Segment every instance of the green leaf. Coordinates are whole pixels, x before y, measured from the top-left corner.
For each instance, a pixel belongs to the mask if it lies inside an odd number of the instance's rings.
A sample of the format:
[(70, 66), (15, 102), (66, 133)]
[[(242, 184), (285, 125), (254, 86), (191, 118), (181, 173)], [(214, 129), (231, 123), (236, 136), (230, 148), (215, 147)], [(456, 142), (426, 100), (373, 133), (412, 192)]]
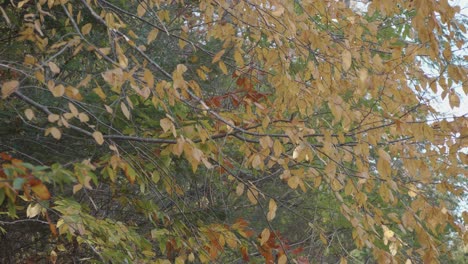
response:
[(25, 179), (23, 178), (17, 177), (19, 178), (15, 178), (13, 182), (13, 187), (15, 190), (19, 190), (23, 188), (23, 184), (25, 183)]

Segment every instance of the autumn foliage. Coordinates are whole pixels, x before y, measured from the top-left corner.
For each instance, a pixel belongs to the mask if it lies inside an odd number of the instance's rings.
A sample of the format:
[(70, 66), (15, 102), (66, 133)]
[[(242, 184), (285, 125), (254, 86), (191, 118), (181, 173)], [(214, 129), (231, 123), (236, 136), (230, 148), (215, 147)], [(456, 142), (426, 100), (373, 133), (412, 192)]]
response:
[[(228, 0), (174, 1), (154, 0), (132, 1), (104, 0), (26, 0), (1, 3), (2, 51), (0, 62), (1, 90), (0, 111), (0, 230), (6, 243), (0, 242), (0, 257), (3, 262), (45, 261), (64, 263), (89, 260), (104, 263), (245, 263), (363, 263), (372, 260), (379, 263), (431, 263), (455, 260), (454, 247), (468, 244), (468, 213), (457, 208), (458, 199), (466, 197), (467, 136), (468, 122), (466, 115), (446, 118), (432, 107), (435, 100), (447, 98), (451, 108), (460, 108), (460, 97), (468, 94), (468, 70), (463, 53), (466, 30), (457, 6), (451, 6), (447, 0), (374, 0), (357, 9), (345, 1), (300, 1)], [(24, 246), (32, 234), (35, 247)]]

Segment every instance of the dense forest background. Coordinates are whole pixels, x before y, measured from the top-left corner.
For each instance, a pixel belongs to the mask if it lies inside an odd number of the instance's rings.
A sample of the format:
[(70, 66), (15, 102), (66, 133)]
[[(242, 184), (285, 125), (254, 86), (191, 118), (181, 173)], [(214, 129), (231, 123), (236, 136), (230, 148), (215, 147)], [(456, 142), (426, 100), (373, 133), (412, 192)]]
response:
[(185, 0), (0, 0), (0, 263), (406, 263), (466, 263), (468, 214), (457, 206), (466, 191), (468, 116), (445, 117), (433, 107), (433, 101), (447, 99), (451, 108), (462, 107), (459, 99), (468, 93), (466, 19), (446, 0), (373, 0), (357, 9), (355, 1)]

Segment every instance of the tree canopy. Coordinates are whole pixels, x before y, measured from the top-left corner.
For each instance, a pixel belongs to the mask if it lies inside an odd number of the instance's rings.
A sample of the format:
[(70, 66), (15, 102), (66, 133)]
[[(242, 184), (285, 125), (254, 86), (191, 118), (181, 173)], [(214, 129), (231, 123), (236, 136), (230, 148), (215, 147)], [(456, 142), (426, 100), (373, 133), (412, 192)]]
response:
[(369, 261), (381, 263), (443, 263), (457, 258), (454, 248), (468, 244), (468, 212), (457, 212), (457, 198), (466, 197), (466, 187), (468, 116), (445, 118), (433, 108), (432, 100), (448, 98), (451, 108), (460, 107), (460, 98), (468, 93), (467, 57), (459, 51), (466, 47), (466, 21), (457, 16), (461, 9), (445, 0), (371, 0), (363, 10), (350, 9), (350, 1), (204, 0), (195, 1), (133, 0), (6, 0), (1, 1), (0, 72), (1, 97), (0, 104), (0, 257), (2, 262), (103, 263), (363, 263)]

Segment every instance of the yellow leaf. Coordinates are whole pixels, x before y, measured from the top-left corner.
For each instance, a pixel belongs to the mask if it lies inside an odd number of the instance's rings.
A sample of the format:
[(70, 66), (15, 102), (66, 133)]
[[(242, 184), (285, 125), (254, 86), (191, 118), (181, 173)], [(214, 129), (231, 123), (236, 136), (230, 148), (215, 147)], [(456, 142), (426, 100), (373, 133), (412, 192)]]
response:
[(342, 189), (343, 187), (343, 186), (339, 180), (335, 178), (333, 178), (331, 182), (331, 186), (334, 191), (338, 191)]
[[(37, 18), (34, 22), (34, 29), (38, 32), (41, 37), (45, 35), (44, 34), (42, 31), (41, 26), (41, 21), (38, 19)], [(40, 45), (42, 45), (40, 44), (45, 45), (39, 41), (38, 44)]]
[(347, 261), (345, 257), (341, 257), (340, 262), (340, 264), (347, 264)]
[(390, 243), (389, 248), (391, 255), (394, 256), (396, 255), (398, 251), (398, 247), (397, 243)]
[(176, 68), (176, 73), (177, 73), (181, 75), (187, 71), (187, 67), (183, 64), (178, 64)]
[(170, 130), (171, 130), (171, 129), (173, 125), (172, 121), (169, 118), (165, 118), (160, 120), (160, 125), (164, 132), (166, 132)]
[(146, 8), (143, 4), (143, 2), (139, 4), (137, 8), (137, 13), (138, 17), (140, 17), (144, 16), (144, 15), (146, 12)]
[(271, 234), (270, 230), (267, 228), (265, 228), (262, 232), (261, 234), (260, 243), (262, 245), (266, 242), (267, 242)]
[(121, 102), (121, 108), (122, 112), (127, 119), (130, 120), (130, 114), (129, 110), (126, 105), (125, 103)]
[(227, 75), (228, 73), (227, 67), (226, 66), (224, 62), (223, 61), (219, 61), (218, 65), (222, 72)]
[(149, 88), (153, 88), (154, 84), (154, 77), (150, 70), (146, 69), (145, 68), (144, 75), (144, 80)]
[(298, 176), (293, 176), (288, 179), (288, 186), (293, 189), (296, 189), (298, 187), (299, 183), (300, 180)]
[(207, 80), (207, 75), (203, 70), (199, 69), (196, 70), (196, 71), (199, 78), (203, 80)]
[(276, 211), (277, 209), (277, 205), (275, 201), (276, 200), (270, 199), (269, 204), (269, 211)]
[(206, 255), (208, 254), (207, 253), (201, 252), (198, 256), (200, 260), (201, 263), (208, 263), (210, 261), (210, 257)]
[(112, 114), (113, 113), (113, 109), (109, 106), (108, 105), (104, 105), (106, 110), (106, 112), (109, 112), (107, 113)]
[(101, 74), (105, 81), (111, 85), (114, 86), (120, 86), (124, 81), (123, 73), (122, 69), (118, 68), (115, 69), (106, 71), (102, 74)]
[(368, 77), (368, 73), (367, 69), (363, 68), (359, 70), (359, 78), (360, 82), (364, 84), (367, 81)]
[(73, 100), (81, 101), (83, 98), (79, 91), (76, 87), (68, 86), (65, 89), (65, 95), (69, 97), (71, 98), (69, 99), (75, 99)]
[(244, 187), (245, 187), (243, 183), (239, 183), (236, 188), (236, 192), (237, 196), (241, 196), (242, 195), (244, 191)]
[(417, 192), (415, 191), (417, 191), (416, 187), (412, 184), (408, 184), (410, 185), (407, 185), (408, 191), (409, 192), (407, 192), (409, 196), (413, 198), (417, 196)]
[(70, 126), (67, 120), (64, 116), (61, 116), (59, 121), (58, 123), (59, 125), (63, 125), (64, 127), (69, 128)]
[(237, 248), (237, 241), (235, 235), (234, 235), (231, 233), (229, 233), (226, 237), (226, 243), (229, 247), (233, 249)]
[(45, 130), (45, 134), (46, 136), (50, 134), (56, 139), (59, 140), (61, 137), (61, 133), (59, 129), (55, 127), (50, 127)]
[(178, 256), (175, 260), (175, 262), (173, 263), (178, 264), (184, 264), (185, 262), (184, 258), (182, 256)]
[(273, 145), (274, 156), (277, 157), (279, 157), (282, 153), (284, 150), (284, 148), (282, 144), (279, 140), (275, 140), (275, 141)]
[(262, 160), (259, 154), (255, 154), (252, 160), (252, 166), (254, 169), (259, 168), (260, 168), (261, 163), (262, 165)]
[(382, 60), (378, 54), (375, 54), (372, 60), (374, 68), (378, 71), (382, 70), (383, 67)]
[(384, 232), (384, 235), (383, 240), (385, 245), (387, 245), (389, 240), (394, 237), (394, 232), (387, 227), (388, 226), (383, 225), (382, 228)]
[(74, 117), (72, 113), (66, 113), (62, 115), (64, 116), (63, 117), (67, 120), (72, 119)]
[(285, 10), (283, 6), (282, 5), (276, 4), (275, 6), (275, 10), (271, 12), (272, 15), (277, 17), (281, 16), (284, 12)]
[(256, 190), (252, 190), (250, 187), (247, 191), (247, 196), (250, 202), (254, 205), (255, 205), (258, 203), (258, 199), (257, 195), (258, 197), (258, 192)]
[(35, 118), (35, 115), (32, 109), (29, 108), (24, 111), (25, 115), (28, 120), (31, 120)]
[(60, 73), (60, 69), (54, 62), (50, 61), (49, 63), (48, 61), (48, 65), (51, 71), (55, 74), (56, 74)]
[(35, 193), (38, 198), (42, 200), (46, 200), (50, 199), (51, 196), (46, 186), (42, 183), (36, 185), (32, 186), (31, 185), (31, 190)]
[(158, 34), (159, 30), (158, 29), (154, 29), (150, 31), (147, 37), (147, 44), (149, 44), (155, 40)]
[(192, 253), (190, 253), (188, 257), (188, 259), (190, 262), (194, 262), (195, 258), (194, 254)]
[(449, 96), (449, 104), (452, 109), (456, 107), (460, 107), (460, 100), (457, 94), (452, 91)]
[(88, 85), (88, 84), (92, 79), (93, 78), (91, 74), (88, 74), (85, 78), (81, 79), (81, 80), (76, 87), (76, 88), (85, 87)]
[(321, 241), (324, 245), (328, 245), (328, 242), (326, 236), (322, 233), (320, 233), (320, 239)]
[(11, 95), (13, 93), (17, 90), (19, 86), (19, 82), (16, 80), (11, 80), (13, 81), (8, 81), (2, 84), (2, 91), (1, 89), (2, 95), (2, 99), (4, 99)]
[(352, 55), (350, 51), (345, 49), (342, 54), (342, 60), (343, 70), (346, 71), (351, 67), (352, 57)]
[(78, 117), (81, 123), (82, 122), (84, 123), (89, 121), (89, 119), (88, 115), (87, 115), (84, 113), (79, 113)]
[(293, 154), (293, 159), (296, 160), (299, 156), (300, 152), (303, 150), (303, 146), (301, 145), (299, 146), (298, 146), (294, 149)]
[(52, 82), (49, 82), (48, 86), (49, 90), (53, 95), (55, 97), (59, 97), (63, 96), (65, 92), (65, 88), (62, 84), (55, 86), (56, 85)]
[(238, 66), (243, 67), (245, 63), (244, 62), (243, 56), (241, 54), (237, 49), (234, 53), (234, 59), (235, 61)]
[(77, 184), (73, 186), (73, 194), (74, 194), (80, 190), (82, 189), (83, 185), (81, 184)]
[(276, 215), (277, 206), (276, 202), (272, 199), (270, 199), (269, 204), (269, 210), (267, 214), (267, 220), (270, 221), (274, 219)]
[(80, 180), (80, 184), (81, 182), (85, 188), (91, 190), (92, 188), (91, 184), (90, 186), (91, 177), (89, 176), (85, 176), (84, 179)]
[(30, 55), (26, 55), (24, 61), (25, 64), (28, 65), (33, 65), (37, 63), (37, 62), (36, 58)]
[(104, 143), (104, 139), (102, 133), (98, 131), (96, 131), (92, 133), (93, 137), (99, 145), (102, 145)]
[(26, 211), (27, 217), (30, 218), (37, 216), (41, 211), (42, 210), (42, 206), (38, 203), (34, 204), (29, 204)]
[(286, 264), (287, 262), (287, 256), (284, 254), (282, 254), (278, 259), (278, 264)]
[(48, 115), (48, 121), (52, 123), (53, 123), (60, 119), (60, 116), (56, 114), (52, 114)]
[(112, 48), (99, 48), (98, 50), (104, 55), (108, 55), (110, 53), (111, 49)]
[(384, 150), (381, 147), (378, 151), (379, 157), (382, 158), (388, 162), (391, 162), (391, 158), (389, 154)]
[(117, 55), (118, 59), (118, 60), (120, 67), (125, 68), (127, 68), (128, 64), (128, 58), (122, 53)]
[(106, 99), (106, 95), (100, 86), (99, 86), (93, 89), (94, 94), (95, 92), (100, 98), (100, 99), (104, 100)]
[(382, 178), (384, 178), (384, 179), (391, 176), (391, 167), (390, 162), (385, 159), (386, 158), (379, 158), (377, 162), (377, 169)]
[(40, 82), (43, 83), (45, 82), (45, 78), (43, 72), (41, 71), (36, 71), (34, 74), (35, 78)]
[(78, 110), (72, 103), (68, 103), (68, 106), (70, 110), (72, 115), (75, 117), (79, 114)]
[(268, 136), (260, 138), (260, 145), (261, 145), (263, 149), (265, 149), (269, 148), (273, 146), (273, 142), (271, 138)]
[(57, 86), (56, 86), (54, 90), (53, 95), (56, 97), (60, 97), (64, 95), (65, 91), (65, 87), (61, 84)]
[(183, 153), (185, 142), (186, 141), (182, 138), (178, 138), (177, 140), (177, 144), (174, 144), (172, 147), (172, 153), (175, 155), (179, 156)]
[(219, 61), (224, 54), (225, 52), (224, 48), (223, 50), (220, 51), (213, 57), (212, 62), (213, 64)]
[(83, 35), (86, 35), (90, 33), (92, 26), (92, 24), (90, 23), (88, 23), (82, 27), (81, 30)]

